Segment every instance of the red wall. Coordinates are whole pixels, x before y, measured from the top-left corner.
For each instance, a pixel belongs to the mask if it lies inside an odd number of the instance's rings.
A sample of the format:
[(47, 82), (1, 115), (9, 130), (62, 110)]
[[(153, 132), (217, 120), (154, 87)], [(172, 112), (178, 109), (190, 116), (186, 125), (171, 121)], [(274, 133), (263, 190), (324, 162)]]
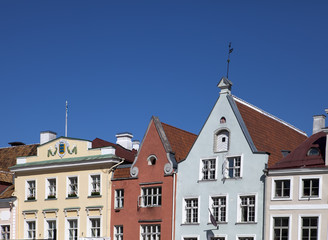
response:
[[(123, 225), (123, 233), (124, 239), (130, 240), (139, 239), (140, 233), (140, 226), (145, 224), (146, 225), (159, 224), (161, 227), (161, 240), (171, 239), (172, 231), (172, 221), (173, 175), (165, 176), (164, 169), (165, 164), (168, 163), (166, 152), (152, 120), (151, 123), (142, 145), (139, 151), (138, 157), (135, 166), (138, 167), (139, 171), (137, 179), (117, 180), (112, 182), (112, 199), (111, 232), (112, 232), (111, 236), (113, 240), (114, 225)], [(141, 187), (150, 187), (153, 186), (162, 186), (162, 205), (159, 207), (138, 207), (138, 196), (141, 195)], [(124, 189), (124, 208), (119, 210), (114, 210), (115, 194), (115, 189)], [(157, 159), (156, 164), (152, 165), (148, 165), (147, 158), (151, 155), (156, 155)], [(162, 182), (161, 184), (141, 185), (139, 183), (152, 183), (154, 182)], [(161, 220), (160, 222), (152, 221), (153, 220)]]

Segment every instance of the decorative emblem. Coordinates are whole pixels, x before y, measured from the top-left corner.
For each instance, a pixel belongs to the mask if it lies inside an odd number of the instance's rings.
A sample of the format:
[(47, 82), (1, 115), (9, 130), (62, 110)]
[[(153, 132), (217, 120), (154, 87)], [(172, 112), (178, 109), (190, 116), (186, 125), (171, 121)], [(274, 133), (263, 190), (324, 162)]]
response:
[(69, 149), (70, 144), (69, 143), (68, 141), (64, 140), (59, 140), (55, 145), (55, 150), (53, 153), (53, 149), (50, 145), (50, 148), (48, 150), (48, 157), (51, 156), (55, 156), (58, 152), (58, 156), (61, 158), (62, 158), (67, 154), (65, 153), (72, 154), (74, 153), (77, 154), (77, 149), (76, 145), (74, 145), (72, 150)]

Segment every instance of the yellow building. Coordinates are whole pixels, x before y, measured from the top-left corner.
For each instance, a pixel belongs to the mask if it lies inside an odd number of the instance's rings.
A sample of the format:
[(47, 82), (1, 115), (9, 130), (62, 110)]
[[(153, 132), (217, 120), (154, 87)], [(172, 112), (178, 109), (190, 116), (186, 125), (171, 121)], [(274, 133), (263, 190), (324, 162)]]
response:
[[(109, 239), (110, 233), (110, 217), (111, 171), (114, 167), (123, 162), (123, 156), (133, 156), (136, 150), (132, 150), (132, 143), (128, 150), (120, 145), (107, 143), (99, 139), (95, 139), (98, 146), (108, 145), (104, 147), (93, 146), (91, 141), (63, 137), (57, 138), (54, 132), (42, 132), (41, 137), (41, 144), (38, 148), (36, 156), (21, 157), (17, 158), (17, 164), (10, 169), (15, 173), (15, 190), (14, 194), (17, 198), (16, 239), (51, 239), (70, 240), (81, 239), (91, 237), (105, 239)], [(128, 138), (123, 134), (124, 140), (122, 145), (132, 138), (131, 133)], [(120, 153), (116, 155), (117, 147)]]

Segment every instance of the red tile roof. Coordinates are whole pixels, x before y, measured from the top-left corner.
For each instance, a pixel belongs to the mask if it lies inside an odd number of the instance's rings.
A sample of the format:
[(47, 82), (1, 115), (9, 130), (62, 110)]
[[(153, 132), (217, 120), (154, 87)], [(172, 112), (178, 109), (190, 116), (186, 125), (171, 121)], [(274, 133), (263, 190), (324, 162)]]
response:
[(92, 141), (92, 148), (98, 148), (110, 146), (114, 147), (116, 149), (115, 154), (117, 156), (125, 159), (126, 162), (132, 163), (137, 153), (137, 151), (133, 149), (134, 150), (130, 150), (126, 149), (120, 145), (109, 142), (98, 138), (97, 138)]
[(307, 138), (306, 134), (287, 123), (267, 113), (260, 109), (249, 104), (238, 98), (234, 97), (234, 99), (241, 115), (250, 135), (257, 150), (261, 152), (266, 152), (270, 153), (268, 164), (268, 168), (272, 166), (277, 162), (282, 159), (282, 155), (281, 150), (288, 150), (292, 151), (302, 142)]
[(161, 123), (168, 140), (171, 146), (172, 150), (175, 154), (175, 158), (178, 163), (185, 159), (191, 148), (197, 137), (197, 135), (169, 125), (164, 123)]
[[(307, 139), (303, 142), (293, 151), (285, 157), (270, 168), (268, 169), (279, 169), (307, 167), (325, 167), (326, 145), (326, 133), (322, 132), (318, 132)], [(319, 148), (320, 153), (319, 155), (309, 156), (307, 154), (310, 148)]]
[(130, 167), (125, 167), (127, 168), (119, 168), (115, 169), (114, 173), (113, 174), (113, 179), (117, 179), (128, 178), (132, 177), (130, 175)]

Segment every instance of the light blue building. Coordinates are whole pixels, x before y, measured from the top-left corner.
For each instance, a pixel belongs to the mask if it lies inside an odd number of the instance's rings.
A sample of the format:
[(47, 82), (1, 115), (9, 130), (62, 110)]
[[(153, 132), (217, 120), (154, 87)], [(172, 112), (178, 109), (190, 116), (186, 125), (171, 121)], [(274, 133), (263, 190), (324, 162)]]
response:
[[(264, 239), (264, 200), (265, 178), (264, 171), (268, 165), (273, 164), (282, 157), (280, 151), (284, 149), (292, 150), (306, 138), (306, 134), (287, 123), (230, 94), (232, 83), (227, 79), (223, 77), (217, 86), (221, 89), (219, 97), (197, 138), (187, 157), (178, 167), (176, 207), (175, 230), (175, 240), (259, 240)], [(211, 213), (216, 221), (211, 220)], [(219, 224), (216, 228), (213, 224)]]

